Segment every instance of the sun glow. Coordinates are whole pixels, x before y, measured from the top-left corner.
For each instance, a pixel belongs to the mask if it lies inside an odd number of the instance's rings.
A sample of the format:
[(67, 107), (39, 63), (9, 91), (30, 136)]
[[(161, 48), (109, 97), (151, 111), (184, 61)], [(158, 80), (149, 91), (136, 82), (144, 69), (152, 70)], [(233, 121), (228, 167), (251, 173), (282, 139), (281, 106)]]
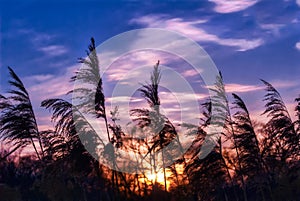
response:
[[(156, 173), (152, 172), (153, 171), (148, 171), (144, 173), (144, 177), (140, 177), (140, 180), (149, 184), (155, 184), (155, 182), (163, 186), (165, 185), (164, 173), (162, 169)], [(174, 182), (174, 179), (171, 178), (175, 176), (173, 175), (170, 169), (167, 168), (165, 169), (166, 173), (166, 186), (168, 191), (170, 187), (172, 182)], [(182, 175), (183, 173), (184, 168), (182, 164), (176, 164), (175, 166), (177, 174), (178, 175)], [(178, 180), (182, 181), (182, 177), (179, 176)]]
[[(156, 173), (152, 173), (150, 172), (145, 174), (146, 177), (148, 181), (154, 184), (156, 181), (159, 184), (163, 185), (164, 187), (165, 183), (165, 179), (163, 171), (160, 171)], [(166, 179), (167, 190), (170, 186), (170, 181), (168, 179)], [(166, 171), (166, 178), (167, 178), (171, 175), (172, 174), (168, 171)]]

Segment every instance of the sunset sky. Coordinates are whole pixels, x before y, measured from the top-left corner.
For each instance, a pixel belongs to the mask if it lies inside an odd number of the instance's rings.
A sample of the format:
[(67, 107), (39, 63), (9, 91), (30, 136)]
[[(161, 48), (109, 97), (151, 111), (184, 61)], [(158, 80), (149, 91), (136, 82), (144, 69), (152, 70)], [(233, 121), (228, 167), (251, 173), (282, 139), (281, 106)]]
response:
[[(142, 3), (135, 1), (84, 1), (80, 0), (48, 1), (15, 1), (1, 0), (0, 5), (0, 93), (5, 93), (8, 88), (7, 82), (8, 74), (7, 66), (11, 66), (22, 79), (31, 95), (40, 126), (45, 128), (49, 123), (49, 113), (39, 108), (40, 102), (47, 98), (63, 97), (66, 92), (72, 88), (69, 79), (78, 67), (77, 58), (84, 57), (90, 37), (94, 36), (97, 45), (120, 33), (140, 28), (161, 28), (171, 30), (182, 34), (196, 41), (210, 56), (223, 75), (228, 95), (233, 92), (238, 93), (245, 101), (253, 115), (257, 117), (262, 111), (264, 103), (262, 101), (264, 93), (262, 84), (259, 79), (264, 79), (274, 85), (280, 92), (289, 109), (292, 111), (294, 106), (294, 100), (300, 93), (300, 0), (233, 0), (229, 1), (217, 0), (185, 1), (168, 1), (164, 3), (160, 1), (146, 1)], [(154, 65), (159, 58), (164, 66), (171, 63), (167, 61), (168, 55), (158, 55), (140, 52), (135, 58), (145, 59), (142, 64), (138, 59), (127, 60), (123, 58), (115, 66), (113, 73), (123, 73), (122, 68), (126, 71), (124, 64), (130, 62), (135, 65)], [(187, 79), (192, 79), (193, 72), (186, 70), (180, 72)], [(118, 75), (107, 74), (107, 79), (113, 82)], [(197, 88), (197, 82), (192, 82), (195, 88)], [(107, 85), (105, 90), (110, 90)]]

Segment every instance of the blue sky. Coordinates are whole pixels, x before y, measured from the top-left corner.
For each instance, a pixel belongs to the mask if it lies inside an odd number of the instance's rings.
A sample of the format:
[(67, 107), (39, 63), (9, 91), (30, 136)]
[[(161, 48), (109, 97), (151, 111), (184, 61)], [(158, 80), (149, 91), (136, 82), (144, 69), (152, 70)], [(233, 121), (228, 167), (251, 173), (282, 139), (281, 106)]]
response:
[[(258, 80), (261, 78), (271, 82), (282, 94), (291, 111), (294, 106), (294, 100), (300, 93), (300, 1), (290, 0), (235, 0), (231, 1), (215, 0), (187, 1), (149, 1), (145, 2), (133, 1), (50, 1), (11, 1), (1, 0), (0, 5), (0, 67), (0, 82), (1, 86), (0, 90), (3, 94), (7, 89), (7, 66), (11, 66), (23, 80), (30, 93), (38, 115), (41, 127), (47, 125), (49, 121), (48, 113), (39, 108), (40, 101), (46, 98), (60, 97), (72, 87), (68, 81), (77, 67), (76, 62), (78, 57), (83, 57), (91, 36), (95, 37), (97, 45), (118, 34), (135, 29), (149, 27), (166, 29), (178, 32), (196, 41), (205, 49), (222, 72), (228, 93), (236, 92), (244, 99), (254, 117), (261, 113), (263, 105), (262, 99), (264, 93), (262, 83)], [(148, 59), (147, 64), (154, 64), (157, 60), (154, 54), (142, 59)], [(123, 73), (122, 66), (116, 66), (114, 73)], [(196, 83), (193, 87), (197, 88)]]

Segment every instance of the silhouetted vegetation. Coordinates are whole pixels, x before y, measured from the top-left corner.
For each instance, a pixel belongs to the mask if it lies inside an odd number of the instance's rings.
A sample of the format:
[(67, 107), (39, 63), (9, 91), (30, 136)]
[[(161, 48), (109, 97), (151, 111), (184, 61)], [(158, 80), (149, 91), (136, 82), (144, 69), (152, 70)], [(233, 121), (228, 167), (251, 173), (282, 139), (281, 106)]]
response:
[[(238, 94), (232, 94), (233, 101), (230, 105), (226, 96), (222, 75), (216, 77), (215, 100), (207, 100), (202, 105), (202, 113), (195, 117), (200, 119), (199, 125), (182, 124), (186, 129), (185, 135), (195, 135), (191, 148), (184, 152), (178, 137), (178, 131), (174, 123), (160, 111), (159, 85), (162, 75), (159, 66), (159, 61), (155, 64), (149, 81), (141, 85), (139, 92), (149, 106), (148, 108), (135, 108), (130, 111), (134, 125), (132, 132), (142, 131), (146, 137), (142, 139), (132, 138), (133, 133), (125, 133), (118, 121), (118, 107), (113, 111), (107, 111), (104, 92), (105, 84), (102, 79), (94, 39), (92, 38), (87, 53), (87, 58), (80, 58), (78, 62), (84, 64), (84, 69), (71, 76), (71, 82), (79, 81), (88, 84), (65, 93), (78, 95), (73, 98), (79, 101), (92, 116), (104, 126), (107, 136), (107, 143), (96, 137), (96, 132), (72, 103), (62, 99), (46, 99), (40, 105), (51, 113), (54, 127), (48, 130), (39, 130), (29, 94), (24, 85), (13, 69), (9, 67), (10, 79), (9, 83), (11, 87), (6, 96), (0, 94), (0, 201), (119, 201), (123, 200), (134, 201), (140, 200), (183, 201), (208, 201), (212, 200), (237, 201), (295, 201), (300, 199), (300, 98), (295, 98), (295, 122), (291, 117), (278, 91), (267, 81), (261, 80), (266, 88), (266, 94), (264, 98), (265, 106), (266, 123), (253, 121), (245, 103)], [(134, 169), (133, 173), (118, 172), (118, 149), (128, 150), (148, 156), (149, 160), (137, 160), (138, 165), (128, 163), (128, 167)], [(226, 120), (224, 127), (218, 138), (210, 138), (216, 145), (204, 158), (199, 157), (200, 151), (207, 135), (207, 129), (211, 122), (222, 125), (222, 119)], [(170, 155), (177, 150), (183, 156), (165, 168)], [(99, 143), (103, 148), (103, 157), (96, 159), (90, 154), (97, 151)], [(149, 173), (137, 168), (146, 162), (151, 168)], [(111, 161), (113, 170), (101, 164), (101, 160)], [(173, 141), (175, 142), (174, 150), (164, 151), (165, 147)], [(157, 152), (161, 152), (162, 167), (155, 163), (158, 157)], [(212, 121), (212, 106), (216, 107), (218, 112)], [(23, 154), (23, 149), (32, 150), (30, 155)], [(158, 181), (159, 171), (163, 176), (163, 182)], [(84, 136), (93, 140), (83, 143)]]

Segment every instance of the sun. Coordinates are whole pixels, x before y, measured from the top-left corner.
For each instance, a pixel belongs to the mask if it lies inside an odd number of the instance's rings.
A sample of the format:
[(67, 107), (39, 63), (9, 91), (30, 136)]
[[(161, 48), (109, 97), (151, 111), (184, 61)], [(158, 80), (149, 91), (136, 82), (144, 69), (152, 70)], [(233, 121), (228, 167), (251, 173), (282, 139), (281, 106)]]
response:
[(146, 178), (151, 181), (154, 182), (156, 177), (156, 174), (147, 173), (146, 175), (145, 173)]
[(153, 182), (156, 180), (157, 182), (163, 184), (164, 182), (164, 173), (162, 172), (157, 172), (156, 174), (154, 173), (147, 173), (146, 175), (147, 179)]
[[(158, 183), (162, 185), (165, 185), (165, 179), (163, 171), (160, 171), (156, 173), (152, 173), (150, 172), (145, 174), (145, 175), (148, 180), (149, 181), (153, 183), (156, 181)], [(170, 181), (168, 179), (166, 180), (167, 190), (170, 186)], [(167, 170), (166, 173), (166, 177), (167, 179), (169, 175), (170, 177), (170, 173)]]

